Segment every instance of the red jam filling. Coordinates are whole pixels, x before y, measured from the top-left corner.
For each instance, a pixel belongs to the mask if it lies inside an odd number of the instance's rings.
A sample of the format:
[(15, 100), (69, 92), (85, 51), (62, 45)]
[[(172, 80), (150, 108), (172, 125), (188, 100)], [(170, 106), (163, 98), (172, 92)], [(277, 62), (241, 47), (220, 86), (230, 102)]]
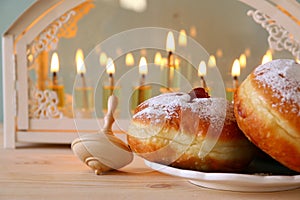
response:
[(191, 99), (192, 100), (196, 98), (210, 98), (210, 97), (204, 88), (198, 87), (200, 88), (195, 88), (191, 91), (188, 93), (190, 95)]

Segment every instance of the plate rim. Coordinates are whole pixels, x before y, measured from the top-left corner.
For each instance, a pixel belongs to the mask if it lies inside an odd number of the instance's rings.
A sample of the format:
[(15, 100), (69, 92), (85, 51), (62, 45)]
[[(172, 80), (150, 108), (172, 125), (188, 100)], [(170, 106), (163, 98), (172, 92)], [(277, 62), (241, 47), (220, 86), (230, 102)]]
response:
[(298, 184), (300, 188), (300, 175), (266, 175), (244, 174), (232, 173), (210, 172), (204, 172), (185, 169), (181, 169), (168, 166), (158, 163), (152, 162), (144, 159), (145, 164), (152, 169), (163, 173), (191, 180), (211, 181), (220, 182), (226, 181), (230, 180), (230, 182), (234, 181), (235, 182), (253, 183), (257, 185), (267, 184), (278, 185), (294, 185)]

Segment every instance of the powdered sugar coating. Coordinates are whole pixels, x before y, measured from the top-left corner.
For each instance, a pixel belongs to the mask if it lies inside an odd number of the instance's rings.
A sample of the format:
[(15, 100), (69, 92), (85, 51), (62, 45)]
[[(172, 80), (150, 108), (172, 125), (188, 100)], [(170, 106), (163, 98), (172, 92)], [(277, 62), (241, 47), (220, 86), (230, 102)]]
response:
[[(272, 107), (280, 107), (287, 103), (293, 105), (289, 112), (297, 113), (299, 117), (300, 115), (299, 109), (300, 105), (300, 65), (293, 60), (285, 59), (279, 59), (267, 63), (256, 68), (254, 72), (255, 80), (260, 83), (259, 87), (263, 87), (265, 89), (270, 88), (272, 91), (272, 97), (280, 100), (272, 103)], [(284, 112), (284, 109), (280, 109), (281, 112)]]
[[(233, 109), (226, 99), (218, 98), (196, 98), (191, 100), (191, 96), (185, 93), (177, 92), (179, 93), (168, 93), (159, 95), (148, 100), (142, 103), (139, 107), (144, 107), (133, 116), (133, 119), (146, 119), (152, 121), (150, 122), (156, 124), (165, 122), (162, 120), (171, 120), (174, 118), (184, 117), (184, 110), (190, 110), (195, 113), (200, 117), (207, 120), (213, 126), (222, 128), (226, 118), (226, 123), (231, 121), (235, 121), (234, 115), (232, 111)], [(178, 114), (178, 107), (182, 111), (180, 117)]]

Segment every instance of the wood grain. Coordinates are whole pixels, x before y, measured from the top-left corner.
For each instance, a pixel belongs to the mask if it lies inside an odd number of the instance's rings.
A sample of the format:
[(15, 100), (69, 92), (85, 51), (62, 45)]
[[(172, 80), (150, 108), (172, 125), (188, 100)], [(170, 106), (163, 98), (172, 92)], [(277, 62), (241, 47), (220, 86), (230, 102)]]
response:
[(270, 193), (245, 193), (222, 191), (207, 189), (195, 186), (183, 179), (162, 174), (151, 170), (142, 165), (138, 158), (134, 164), (118, 171), (111, 172), (100, 176), (95, 175), (92, 170), (79, 161), (72, 153), (69, 146), (52, 146), (48, 145), (40, 146), (25, 146), (10, 150), (2, 148), (2, 133), (0, 133), (0, 140), (1, 144), (0, 153), (0, 199), (20, 199), (24, 200), (29, 199), (33, 200), (50, 199), (95, 199), (99, 200), (106, 199), (178, 199), (228, 199), (232, 200), (239, 199), (258, 199), (262, 200), (267, 199), (277, 200), (282, 199), (299, 199), (300, 193), (300, 189), (289, 191)]

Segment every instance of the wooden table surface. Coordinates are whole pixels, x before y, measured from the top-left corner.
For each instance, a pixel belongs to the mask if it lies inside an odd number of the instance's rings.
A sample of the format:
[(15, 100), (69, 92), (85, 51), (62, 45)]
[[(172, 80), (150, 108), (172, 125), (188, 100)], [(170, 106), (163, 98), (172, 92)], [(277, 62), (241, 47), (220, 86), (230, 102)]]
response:
[(280, 192), (258, 193), (248, 193), (224, 191), (203, 188), (190, 184), (187, 180), (162, 174), (154, 171), (148, 168), (138, 161), (136, 165), (127, 166), (123, 171), (116, 171), (103, 175), (97, 176), (74, 156), (69, 146), (25, 146), (14, 149), (3, 149), (2, 144), (3, 141), (2, 130), (0, 136), (0, 199), (28, 199), (32, 200), (51, 199), (70, 199), (74, 200), (79, 199), (96, 199), (98, 200), (107, 199), (195, 199), (212, 200), (217, 199), (227, 200), (244, 199), (266, 199), (271, 200), (294, 199), (300, 200), (300, 189)]

